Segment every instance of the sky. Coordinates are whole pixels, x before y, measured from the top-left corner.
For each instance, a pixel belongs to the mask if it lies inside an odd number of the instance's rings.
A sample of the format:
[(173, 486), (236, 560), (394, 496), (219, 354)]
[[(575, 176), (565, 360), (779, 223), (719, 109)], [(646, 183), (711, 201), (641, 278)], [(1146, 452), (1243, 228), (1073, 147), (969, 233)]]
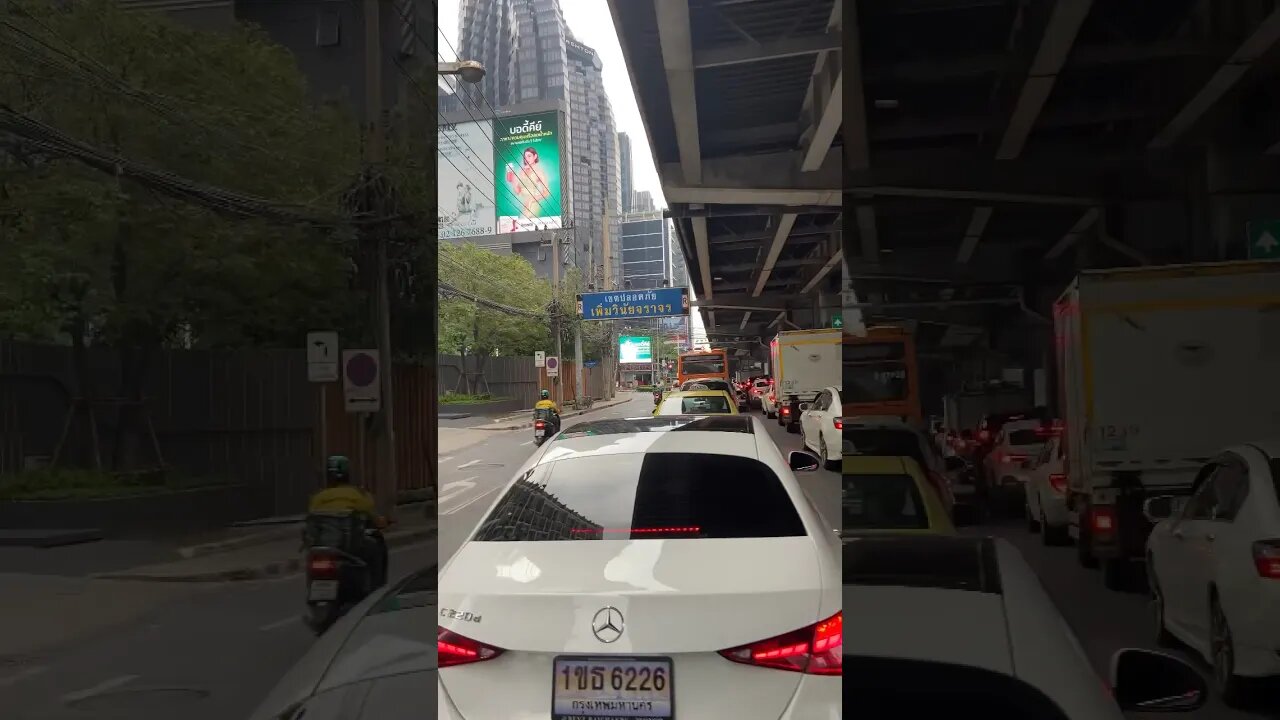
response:
[[(577, 40), (593, 48), (600, 57), (603, 67), (603, 82), (612, 106), (617, 131), (628, 133), (632, 146), (634, 190), (649, 190), (659, 208), (666, 208), (657, 174), (652, 161), (652, 155), (606, 0), (561, 0), (561, 6), (570, 29)], [(458, 11), (460, 0), (438, 0), (438, 30), (449, 42), (438, 42), (440, 55), (447, 61), (456, 60), (450, 47), (458, 48)]]

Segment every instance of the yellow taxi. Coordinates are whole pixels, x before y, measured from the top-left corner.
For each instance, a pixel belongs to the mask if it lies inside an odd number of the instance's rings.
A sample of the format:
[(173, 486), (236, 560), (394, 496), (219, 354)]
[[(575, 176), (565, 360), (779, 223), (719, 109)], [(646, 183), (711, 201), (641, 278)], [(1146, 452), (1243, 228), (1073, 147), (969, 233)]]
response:
[(845, 538), (870, 535), (955, 535), (956, 528), (941, 498), (916, 461), (909, 457), (844, 455), (842, 471), (842, 513), (841, 536)]
[(728, 393), (722, 390), (693, 389), (691, 390), (677, 390), (666, 393), (653, 412), (653, 416), (738, 414), (737, 403)]

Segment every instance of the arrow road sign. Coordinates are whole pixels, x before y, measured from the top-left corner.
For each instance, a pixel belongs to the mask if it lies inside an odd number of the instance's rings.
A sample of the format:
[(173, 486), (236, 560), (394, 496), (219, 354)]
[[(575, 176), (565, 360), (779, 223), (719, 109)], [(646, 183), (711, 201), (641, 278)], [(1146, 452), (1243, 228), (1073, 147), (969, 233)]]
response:
[(345, 409), (349, 412), (378, 412), (381, 408), (381, 389), (380, 374), (381, 370), (377, 350), (347, 350), (342, 352), (344, 399)]
[(306, 348), (308, 372), (308, 381), (315, 383), (325, 383), (334, 382), (339, 379), (339, 339), (337, 331), (308, 332), (306, 343)]
[(1280, 259), (1280, 221), (1274, 220), (1252, 221), (1247, 226), (1248, 249), (1247, 254), (1248, 259)]
[(546, 353), (543, 351), (535, 351), (534, 356), (534, 361), (535, 367), (540, 368), (545, 366)]

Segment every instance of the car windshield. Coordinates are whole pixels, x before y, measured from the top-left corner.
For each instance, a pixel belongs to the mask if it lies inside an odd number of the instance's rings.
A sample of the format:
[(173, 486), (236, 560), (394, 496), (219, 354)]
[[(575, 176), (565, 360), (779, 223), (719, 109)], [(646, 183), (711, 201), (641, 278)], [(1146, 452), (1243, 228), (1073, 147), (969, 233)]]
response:
[(847, 655), (844, 659), (842, 694), (845, 707), (858, 707), (866, 717), (922, 718), (955, 716), (957, 708), (981, 708), (981, 716), (986, 720), (1067, 720), (1067, 716), (1057, 704), (1038, 689), (1008, 674), (938, 662)]
[(696, 380), (685, 383), (682, 389), (687, 390), (719, 390), (727, 392), (731, 392), (731, 386), (727, 382), (720, 380)]
[(878, 475), (862, 474), (844, 474), (842, 486), (842, 530), (926, 529), (930, 526), (922, 498), (913, 478), (905, 474)]
[(926, 462), (920, 441), (912, 431), (905, 429), (877, 428), (846, 428), (843, 432), (846, 453), (851, 455), (876, 456), (911, 457), (923, 466)]
[(707, 396), (690, 396), (670, 398), (663, 403), (661, 412), (666, 413), (676, 412), (683, 414), (728, 413), (732, 411), (727, 398), (722, 395), (711, 395)]
[(1008, 437), (1009, 444), (1015, 446), (1040, 446), (1046, 439), (1033, 429), (1022, 429), (1009, 432)]
[(687, 453), (631, 453), (568, 458), (535, 467), (509, 489), (480, 527), (473, 541), (487, 542), (614, 540), (657, 538), (753, 538), (800, 536), (806, 534), (802, 521), (779, 477), (767, 465), (750, 458), (726, 455)]

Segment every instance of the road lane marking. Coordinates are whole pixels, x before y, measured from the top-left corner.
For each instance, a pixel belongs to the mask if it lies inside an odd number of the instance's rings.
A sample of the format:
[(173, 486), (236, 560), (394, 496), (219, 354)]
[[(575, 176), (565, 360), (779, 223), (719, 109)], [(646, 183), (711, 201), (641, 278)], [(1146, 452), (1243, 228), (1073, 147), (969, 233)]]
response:
[(519, 446), (527, 446), (533, 443), (533, 442), (534, 441), (530, 440), (519, 444), (521, 445)]
[(477, 459), (468, 462), (462, 465), (457, 466), (457, 469), (463, 469), (479, 464), (482, 460)]
[(467, 507), (500, 488), (494, 487), (479, 494), (467, 501), (459, 505), (448, 510), (442, 511), (441, 514), (450, 515), (454, 514)]
[(466, 492), (476, 486), (473, 481), (477, 479), (477, 476), (472, 476), (459, 481), (449, 482), (441, 486), (437, 500), (437, 506)]
[(277, 629), (300, 622), (301, 618), (297, 616), (291, 616), (281, 620), (265, 625), (259, 627), (259, 631), (269, 631)]
[(48, 670), (48, 666), (33, 666), (20, 671), (12, 675), (0, 678), (0, 687), (8, 687), (14, 685), (23, 680), (40, 674)]
[(444, 456), (439, 458), (438, 463), (443, 463), (449, 460), (453, 459), (454, 456)]
[(113, 678), (86, 689), (63, 695), (61, 699), (64, 704), (70, 704), (82, 701), (89, 698), (128, 684), (139, 677), (138, 675), (125, 675)]

